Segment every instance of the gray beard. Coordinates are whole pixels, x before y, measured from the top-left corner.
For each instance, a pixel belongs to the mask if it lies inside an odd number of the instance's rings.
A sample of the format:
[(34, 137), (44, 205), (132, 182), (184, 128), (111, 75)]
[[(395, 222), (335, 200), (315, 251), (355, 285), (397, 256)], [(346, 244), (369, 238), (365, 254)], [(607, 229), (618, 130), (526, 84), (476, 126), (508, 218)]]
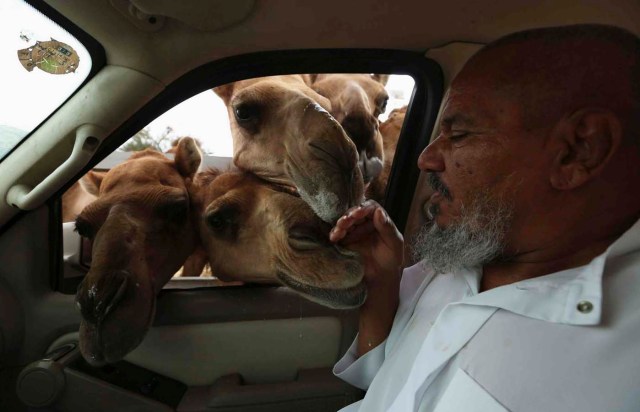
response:
[(431, 269), (436, 273), (453, 273), (465, 268), (479, 267), (503, 257), (505, 232), (512, 219), (512, 209), (503, 203), (494, 200), (484, 191), (474, 198), (468, 208), (462, 208), (460, 221), (445, 228), (439, 227), (435, 222), (431, 222), (422, 227), (413, 244), (413, 255), (416, 260), (420, 260), (425, 269)]

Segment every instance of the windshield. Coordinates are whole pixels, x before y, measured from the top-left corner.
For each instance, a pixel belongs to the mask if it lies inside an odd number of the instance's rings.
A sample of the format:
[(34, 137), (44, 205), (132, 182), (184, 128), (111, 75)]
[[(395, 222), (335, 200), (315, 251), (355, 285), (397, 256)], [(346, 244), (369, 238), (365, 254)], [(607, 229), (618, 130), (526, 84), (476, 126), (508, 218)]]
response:
[(90, 73), (92, 62), (88, 51), (79, 41), (56, 23), (22, 0), (3, 0), (0, 5), (0, 86), (3, 93), (3, 108), (0, 112), (0, 160), (4, 156), (53, 112), (80, 86)]

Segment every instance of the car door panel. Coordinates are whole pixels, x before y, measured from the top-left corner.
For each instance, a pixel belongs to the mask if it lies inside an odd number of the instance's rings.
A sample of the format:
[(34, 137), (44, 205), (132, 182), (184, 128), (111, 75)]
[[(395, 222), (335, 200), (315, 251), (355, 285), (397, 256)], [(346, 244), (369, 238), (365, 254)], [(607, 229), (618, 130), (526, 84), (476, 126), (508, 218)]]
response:
[[(334, 310), (309, 301), (286, 288), (270, 286), (229, 286), (225, 287), (163, 290), (158, 299), (154, 325), (138, 348), (125, 358), (128, 363), (141, 367), (159, 376), (179, 381), (189, 387), (183, 399), (186, 410), (232, 410), (267, 404), (279, 405), (292, 401), (302, 406), (310, 399), (321, 400), (330, 408), (317, 410), (335, 410), (336, 402), (345, 404), (358, 399), (361, 393), (333, 376), (331, 368), (353, 339), (358, 315), (355, 310)], [(62, 335), (51, 344), (49, 351), (78, 339), (77, 332)], [(201, 394), (213, 391), (219, 395), (206, 397)], [(115, 388), (104, 385), (105, 395)]]

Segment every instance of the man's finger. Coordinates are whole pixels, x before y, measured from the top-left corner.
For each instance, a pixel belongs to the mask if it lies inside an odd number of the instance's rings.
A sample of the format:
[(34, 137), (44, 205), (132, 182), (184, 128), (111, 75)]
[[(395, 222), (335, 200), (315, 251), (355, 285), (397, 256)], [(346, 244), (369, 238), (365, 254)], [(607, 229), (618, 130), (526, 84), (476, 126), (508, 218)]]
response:
[(368, 221), (360, 225), (354, 226), (342, 239), (341, 244), (347, 246), (351, 244), (360, 242), (363, 239), (370, 236), (372, 232), (375, 232), (376, 230), (372, 221)]
[(357, 226), (368, 220), (373, 219), (373, 213), (375, 213), (375, 205), (368, 205), (364, 206), (360, 206), (352, 209), (344, 215), (338, 219), (336, 223), (332, 232), (337, 231), (338, 229), (342, 230), (347, 231), (353, 226)]
[(402, 234), (400, 233), (390, 217), (382, 207), (378, 207), (375, 212), (373, 220), (373, 224), (380, 235), (381, 240), (391, 249), (394, 250), (403, 240)]

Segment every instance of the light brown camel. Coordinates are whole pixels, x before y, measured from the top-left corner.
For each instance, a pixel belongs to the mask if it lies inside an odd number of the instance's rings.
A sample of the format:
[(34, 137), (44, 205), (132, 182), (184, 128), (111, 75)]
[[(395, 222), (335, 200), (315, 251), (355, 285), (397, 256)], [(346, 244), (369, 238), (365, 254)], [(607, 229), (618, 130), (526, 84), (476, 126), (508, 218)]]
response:
[(80, 328), (80, 348), (83, 355), (91, 364), (98, 365), (119, 360), (141, 342), (154, 318), (156, 294), (194, 251), (198, 242), (197, 231), (191, 210), (188, 188), (201, 163), (201, 154), (191, 138), (183, 138), (178, 145), (174, 160), (169, 160), (161, 153), (150, 150), (135, 153), (125, 162), (113, 168), (103, 176), (92, 173), (85, 175), (85, 187), (92, 187), (98, 199), (86, 207), (76, 219), (76, 227), (80, 235), (90, 238), (93, 242), (91, 267), (77, 291), (76, 302), (82, 316)]
[(193, 194), (195, 208), (201, 216), (199, 223), (200, 236), (214, 273), (222, 280), (264, 283), (278, 283), (289, 287), (309, 299), (329, 307), (340, 308), (352, 308), (362, 304), (366, 296), (366, 290), (362, 282), (363, 270), (358, 254), (331, 243), (328, 237), (331, 226), (316, 216), (310, 206), (285, 187), (267, 182), (245, 172), (233, 171), (223, 173), (211, 170), (197, 175), (197, 193)]
[[(95, 185), (91, 184), (88, 186), (83, 183), (90, 180), (101, 180), (106, 172), (92, 170), (90, 176), (82, 178), (74, 183), (62, 196), (62, 222), (73, 222), (80, 213), (85, 207), (96, 199), (98, 193), (95, 193)], [(172, 154), (176, 154), (177, 146), (181, 138), (176, 138), (171, 143), (171, 147), (164, 153)], [(202, 145), (199, 140), (194, 139), (197, 146), (201, 149)], [(89, 191), (94, 191), (94, 193), (90, 193)]]
[(329, 99), (331, 103), (330, 113), (335, 117), (355, 144), (359, 155), (359, 162), (365, 185), (369, 185), (366, 189), (366, 197), (381, 201), (386, 187), (386, 180), (382, 181), (380, 177), (385, 162), (382, 137), (380, 133), (378, 116), (386, 110), (388, 95), (384, 87), (388, 79), (388, 75), (350, 74), (311, 74), (312, 88), (321, 95)]
[[(90, 172), (71, 186), (62, 196), (62, 215), (63, 223), (75, 221), (77, 217), (87, 205), (93, 202), (97, 198), (99, 185), (107, 172), (99, 171), (90, 171)], [(207, 260), (204, 250), (198, 245), (195, 252), (185, 261), (183, 267), (179, 270), (175, 276), (180, 277), (188, 277), (211, 276), (210, 271), (206, 270)], [(164, 153), (176, 154), (180, 138), (173, 141), (170, 149)], [(193, 139), (197, 146), (201, 149), (201, 144), (197, 139)]]
[(362, 203), (364, 188), (356, 148), (339, 124), (329, 113), (331, 103), (309, 87), (309, 77), (301, 75), (285, 75), (244, 80), (217, 87), (214, 90), (226, 104), (229, 116), (234, 148), (234, 164), (240, 169), (252, 172), (261, 178), (274, 183), (295, 186), (303, 200), (307, 202), (318, 216), (326, 222), (334, 222), (350, 207)]
[(385, 155), (394, 153), (396, 149), (397, 143), (405, 118), (407, 110), (407, 106), (394, 109), (390, 112), (387, 120), (380, 125), (380, 131), (383, 137), (383, 143)]
[(386, 121), (381, 124), (379, 129), (382, 136), (383, 142), (384, 162), (382, 171), (378, 177), (369, 186), (367, 193), (377, 193), (381, 198), (375, 200), (382, 201), (385, 193), (387, 184), (396, 150), (397, 144), (405, 118), (407, 106), (400, 108), (394, 109), (389, 115)]

